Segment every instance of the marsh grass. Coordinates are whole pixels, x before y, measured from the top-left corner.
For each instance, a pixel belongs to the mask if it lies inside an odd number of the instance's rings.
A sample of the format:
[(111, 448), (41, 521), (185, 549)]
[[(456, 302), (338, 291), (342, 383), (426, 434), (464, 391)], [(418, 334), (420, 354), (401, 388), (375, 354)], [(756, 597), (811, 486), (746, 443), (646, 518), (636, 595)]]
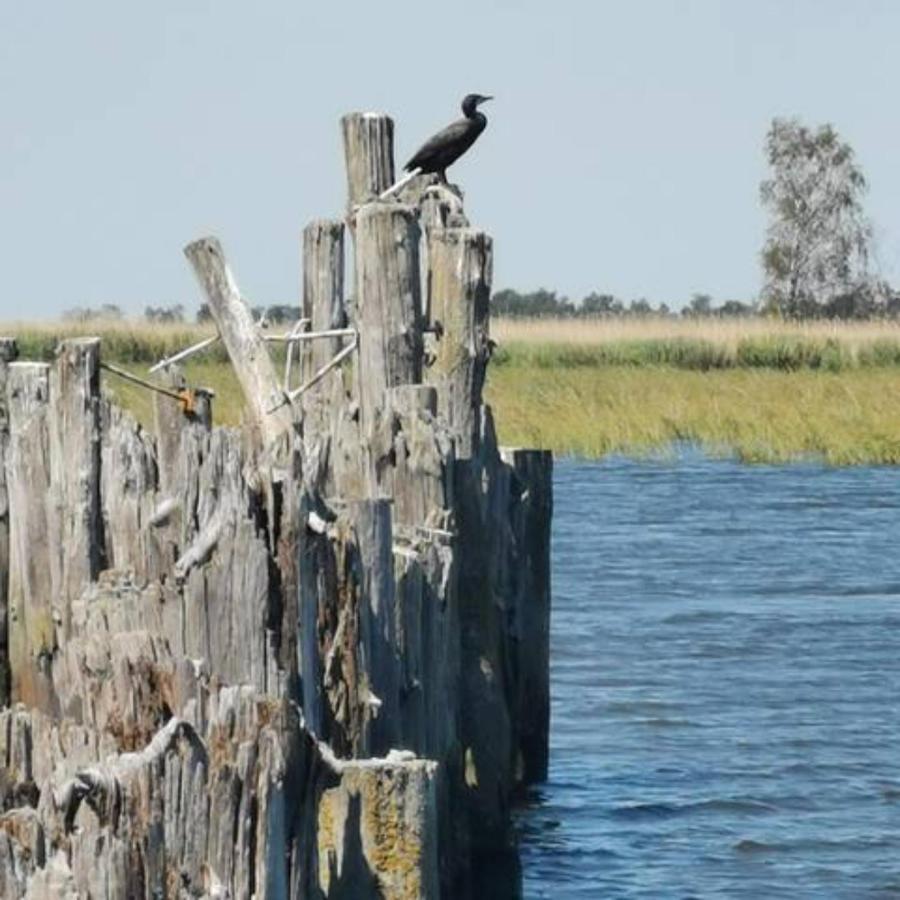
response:
[[(900, 463), (900, 326), (892, 322), (790, 325), (762, 320), (500, 320), (492, 324), (500, 343), (489, 371), (487, 393), (504, 444), (549, 447), (558, 452), (594, 457), (610, 453), (655, 454), (677, 443), (692, 442), (712, 453), (735, 454), (745, 460), (774, 462), (813, 457), (833, 464)], [(64, 336), (100, 334), (105, 357), (144, 375), (151, 363), (212, 333), (211, 327), (119, 321), (101, 322), (6, 325), (0, 332), (18, 337), (21, 358), (51, 359), (57, 341)], [(243, 412), (242, 393), (220, 346), (186, 364), (188, 383), (215, 389), (214, 416), (219, 424), (237, 424)], [(104, 373), (104, 386), (146, 426), (153, 422), (152, 394)]]
[(807, 458), (834, 464), (900, 463), (900, 369), (858, 369), (839, 372), (738, 369), (703, 372), (658, 368), (609, 367), (598, 369), (545, 369), (501, 366), (490, 374), (486, 398), (494, 406), (500, 439), (507, 444), (550, 448), (557, 452), (595, 458), (611, 453), (648, 455), (680, 443), (696, 444), (713, 454), (735, 455), (748, 462), (779, 462)]
[(736, 368), (763, 368), (790, 371), (809, 369), (837, 372), (850, 368), (900, 366), (900, 326), (892, 322), (787, 324), (765, 320), (724, 320), (718, 319), (678, 320), (649, 318), (640, 320), (498, 320), (494, 330), (499, 343), (494, 360), (498, 366), (513, 365), (546, 368), (598, 368), (610, 366), (661, 366), (700, 371)]

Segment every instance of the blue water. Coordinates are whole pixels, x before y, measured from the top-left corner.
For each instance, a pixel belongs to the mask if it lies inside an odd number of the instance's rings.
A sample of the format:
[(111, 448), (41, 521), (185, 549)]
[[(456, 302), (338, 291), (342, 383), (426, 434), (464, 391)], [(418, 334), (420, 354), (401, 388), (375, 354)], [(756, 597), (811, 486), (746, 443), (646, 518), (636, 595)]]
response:
[(673, 462), (557, 462), (555, 489), (553, 571), (551, 763), (549, 781), (535, 789), (520, 819), (524, 897), (573, 898), (900, 898), (900, 470), (887, 468), (757, 467), (688, 456)]

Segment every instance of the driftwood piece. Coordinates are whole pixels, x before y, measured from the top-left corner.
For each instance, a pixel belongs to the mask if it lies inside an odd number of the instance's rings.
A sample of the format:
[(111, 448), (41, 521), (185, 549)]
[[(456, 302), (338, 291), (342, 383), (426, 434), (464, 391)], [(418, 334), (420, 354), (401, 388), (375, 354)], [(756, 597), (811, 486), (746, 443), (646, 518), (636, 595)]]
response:
[(273, 449), (291, 428), (292, 422), (290, 407), (282, 404), (283, 396), (274, 366), (247, 305), (242, 301), (238, 287), (218, 240), (209, 236), (186, 246), (184, 252), (191, 264), (208, 300), (211, 311), (243, 391), (253, 427), (258, 431), (264, 447)]
[(348, 193), (348, 210), (352, 216), (355, 209), (361, 205), (377, 198), (388, 188), (394, 184), (393, 119), (383, 114), (368, 112), (357, 112), (345, 115), (341, 120)]
[(6, 477), (6, 460), (9, 441), (9, 425), (8, 404), (6, 396), (9, 363), (13, 362), (18, 356), (16, 339), (0, 337), (0, 708), (9, 702), (10, 674), (8, 652), (7, 613), (9, 574), (9, 506)]

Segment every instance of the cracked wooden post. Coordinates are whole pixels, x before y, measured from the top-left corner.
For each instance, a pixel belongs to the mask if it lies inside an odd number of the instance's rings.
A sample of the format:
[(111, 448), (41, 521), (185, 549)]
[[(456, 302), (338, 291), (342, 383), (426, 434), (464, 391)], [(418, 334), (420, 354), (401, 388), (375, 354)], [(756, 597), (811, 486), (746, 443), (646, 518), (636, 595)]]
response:
[(341, 120), (348, 189), (348, 212), (352, 218), (354, 210), (361, 205), (376, 198), (394, 183), (393, 120), (386, 115), (372, 112), (356, 112), (345, 115)]
[(243, 300), (220, 243), (215, 237), (206, 237), (187, 245), (184, 250), (206, 295), (214, 319), (244, 394), (252, 428), (257, 431), (265, 448), (274, 448), (292, 427), (292, 411), (290, 405), (281, 403), (284, 398), (274, 366), (248, 306)]
[(8, 649), (7, 616), (9, 569), (9, 507), (7, 489), (6, 460), (9, 443), (9, 426), (8, 403), (6, 396), (9, 364), (17, 358), (17, 344), (14, 338), (0, 337), (0, 707), (8, 705), (10, 698), (9, 692), (10, 680)]
[(551, 451), (503, 448), (500, 452), (503, 460), (512, 470), (510, 508), (511, 529), (514, 536), (515, 564), (510, 567), (512, 583), (507, 594), (512, 607), (513, 663), (516, 672), (513, 711), (516, 728), (516, 749), (517, 765), (522, 783), (533, 783), (547, 778), (550, 713), (549, 657), (550, 649), (551, 576), (552, 456)]
[(423, 356), (419, 254), (420, 231), (414, 210), (408, 206), (391, 202), (377, 202), (364, 205), (357, 213), (356, 251), (357, 323), (360, 335), (358, 372), (360, 404), (364, 430), (373, 427), (378, 412), (385, 404), (385, 389), (403, 384), (421, 383)]
[(51, 567), (54, 574), (54, 601), (60, 605), (63, 633), (68, 635), (71, 605), (81, 594), (85, 583), (95, 580), (106, 564), (106, 544), (101, 500), (100, 339), (89, 337), (64, 340), (59, 345), (56, 360), (50, 371), (50, 399), (49, 422), (51, 473), (50, 539), (58, 544), (61, 550), (59, 558)]
[(462, 459), (470, 457), (477, 444), (484, 379), (490, 354), (489, 333), (489, 304), (492, 274), (492, 239), (483, 232), (468, 228), (434, 228), (429, 233), (429, 302), (432, 325), (440, 325), (441, 333), (434, 345), (436, 358), (433, 367), (428, 372), (428, 380), (438, 386), (441, 392), (441, 407), (458, 436), (457, 456)]
[[(345, 328), (347, 320), (344, 295), (344, 223), (338, 220), (319, 219), (311, 222), (304, 229), (302, 247), (303, 266), (302, 317), (309, 319), (309, 330), (316, 332)], [(338, 337), (300, 343), (301, 378), (304, 382), (337, 354), (345, 343)], [(323, 386), (309, 392), (317, 398), (323, 395)]]
[(8, 607), (8, 634), (12, 700), (52, 713), (55, 703), (49, 662), (57, 645), (57, 629), (53, 606), (54, 591), (51, 558), (61, 548), (50, 544), (47, 501), (52, 480), (49, 431), (50, 367), (47, 363), (10, 363), (7, 384), (10, 436), (7, 460), (10, 536)]

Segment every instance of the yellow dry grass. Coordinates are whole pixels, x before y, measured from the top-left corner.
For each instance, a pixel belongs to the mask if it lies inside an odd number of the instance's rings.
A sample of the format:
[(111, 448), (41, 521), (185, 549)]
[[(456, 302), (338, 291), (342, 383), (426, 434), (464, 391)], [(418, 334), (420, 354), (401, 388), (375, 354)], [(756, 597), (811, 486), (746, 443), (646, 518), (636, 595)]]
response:
[(650, 316), (637, 318), (531, 319), (497, 319), (492, 322), (492, 334), (500, 343), (600, 345), (626, 342), (683, 340), (706, 341), (735, 351), (741, 340), (775, 338), (820, 341), (833, 340), (854, 349), (880, 341), (900, 341), (900, 321), (880, 320), (855, 322), (827, 320), (803, 322), (791, 322), (765, 318), (671, 318)]

